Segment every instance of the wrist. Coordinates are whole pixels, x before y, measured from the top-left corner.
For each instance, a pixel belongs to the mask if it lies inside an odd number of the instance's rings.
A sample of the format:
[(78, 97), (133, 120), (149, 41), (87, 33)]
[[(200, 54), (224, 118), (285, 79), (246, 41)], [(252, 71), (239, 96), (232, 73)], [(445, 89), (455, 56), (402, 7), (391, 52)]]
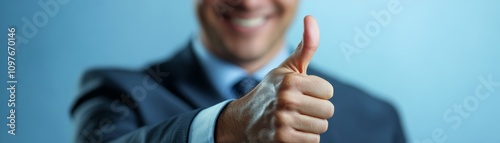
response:
[(243, 142), (244, 140), (244, 131), (245, 129), (243, 119), (242, 121), (239, 115), (237, 114), (242, 113), (238, 111), (238, 107), (242, 107), (238, 105), (238, 100), (234, 100), (236, 101), (231, 102), (225, 107), (224, 107), (219, 116), (216, 123), (215, 134), (215, 142), (225, 143), (228, 142)]

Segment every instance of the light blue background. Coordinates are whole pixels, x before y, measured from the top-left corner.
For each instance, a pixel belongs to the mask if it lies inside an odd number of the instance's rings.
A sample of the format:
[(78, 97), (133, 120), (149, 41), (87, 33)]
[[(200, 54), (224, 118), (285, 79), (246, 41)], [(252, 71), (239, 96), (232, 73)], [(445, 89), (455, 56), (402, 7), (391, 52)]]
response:
[[(341, 42), (353, 44), (354, 28), (359, 27), (363, 28), (367, 23), (374, 20), (370, 12), (385, 9), (389, 0), (312, 0), (302, 2), (298, 15), (288, 35), (289, 43), (295, 45), (301, 40), (302, 25), (301, 18), (307, 14), (315, 15), (319, 22), (322, 39), (320, 48), (314, 59), (313, 64), (337, 77), (359, 86), (383, 99), (392, 102), (400, 112), (409, 141), (417, 143), (431, 137), (432, 132), (437, 128), (443, 129), (447, 137), (446, 142), (455, 143), (500, 143), (500, 86), (487, 100), (480, 100), (479, 108), (471, 113), (470, 117), (463, 118), (461, 126), (455, 130), (451, 128), (452, 124), (444, 121), (442, 117), (445, 111), (452, 108), (455, 103), (463, 103), (467, 96), (474, 95), (475, 88), (479, 85), (478, 77), (492, 74), (494, 81), (500, 81), (500, 0), (445, 0), (441, 1), (423, 0), (400, 0), (403, 11), (397, 15), (393, 15), (390, 24), (382, 30), (361, 53), (353, 56), (351, 62), (347, 62), (339, 47)], [(61, 5), (59, 11), (45, 26), (38, 28), (38, 33), (25, 44), (19, 46), (17, 56), (18, 71), (17, 118), (17, 136), (7, 135), (7, 90), (2, 90), (0, 100), (0, 142), (71, 142), (73, 129), (69, 116), (69, 107), (78, 91), (77, 84), (82, 72), (91, 67), (119, 67), (142, 68), (148, 63), (166, 58), (187, 42), (188, 37), (198, 30), (194, 16), (193, 1), (187, 0), (168, 1), (164, 0), (71, 0), (67, 4)], [(1, 0), (0, 5), (0, 36), (2, 47), (7, 47), (6, 40), (7, 27), (15, 25), (18, 29), (17, 34), (22, 35), (22, 17), (32, 18), (35, 13), (43, 10), (36, 2), (45, 0)], [(1, 63), (2, 87), (6, 87), (6, 60)], [(6, 59), (6, 49), (1, 55), (2, 59)]]

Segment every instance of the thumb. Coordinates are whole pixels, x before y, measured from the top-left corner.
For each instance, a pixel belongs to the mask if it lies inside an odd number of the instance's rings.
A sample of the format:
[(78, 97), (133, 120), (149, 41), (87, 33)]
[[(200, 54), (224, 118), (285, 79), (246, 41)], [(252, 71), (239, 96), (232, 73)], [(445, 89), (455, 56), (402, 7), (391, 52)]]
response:
[(308, 66), (318, 47), (319, 43), (320, 36), (319, 29), (316, 19), (312, 16), (306, 16), (304, 19), (304, 29), (303, 38), (301, 42), (295, 50), (294, 53), (283, 62), (280, 67), (288, 68), (289, 69), (295, 72), (302, 74), (306, 74), (306, 71)]

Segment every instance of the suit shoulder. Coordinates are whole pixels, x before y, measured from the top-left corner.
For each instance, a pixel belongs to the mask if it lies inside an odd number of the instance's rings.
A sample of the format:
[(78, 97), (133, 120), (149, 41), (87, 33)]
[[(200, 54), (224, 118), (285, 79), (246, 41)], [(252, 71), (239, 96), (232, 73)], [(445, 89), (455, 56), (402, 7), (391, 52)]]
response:
[(108, 88), (108, 90), (126, 90), (133, 86), (141, 83), (143, 79), (151, 77), (143, 71), (139, 71), (114, 68), (116, 69), (93, 69), (88, 71), (84, 73), (81, 79), (80, 86), (80, 94), (84, 94), (88, 92), (93, 91), (102, 87)]
[(98, 96), (104, 96), (108, 98), (118, 98), (121, 94), (125, 94), (134, 88), (132, 87), (142, 84), (142, 80), (149, 77), (145, 72), (141, 71), (129, 70), (125, 69), (113, 68), (99, 68), (97, 69), (92, 69), (85, 72), (81, 78), (79, 85), (79, 89), (77, 97), (71, 109), (71, 113), (73, 113), (79, 105), (90, 99), (94, 98)]
[(90, 80), (98, 78), (113, 79), (117, 77), (132, 76), (143, 75), (144, 73), (143, 71), (126, 69), (114, 68), (94, 68), (96, 69), (91, 69), (85, 72), (82, 77), (82, 81), (81, 84), (83, 84), (89, 81)]

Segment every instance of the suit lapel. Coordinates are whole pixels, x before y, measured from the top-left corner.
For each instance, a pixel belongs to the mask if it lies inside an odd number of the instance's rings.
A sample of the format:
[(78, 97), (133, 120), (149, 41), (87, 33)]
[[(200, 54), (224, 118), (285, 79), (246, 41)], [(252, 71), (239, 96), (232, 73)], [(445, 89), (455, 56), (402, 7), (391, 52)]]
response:
[(161, 77), (161, 81), (159, 81), (163, 86), (193, 107), (193, 109), (206, 107), (211, 106), (217, 103), (226, 100), (218, 93), (210, 82), (205, 72), (198, 61), (197, 57), (195, 56), (191, 42), (189, 44), (169, 60), (166, 62), (150, 67), (152, 69), (159, 69), (163, 72), (169, 73), (167, 77)]

